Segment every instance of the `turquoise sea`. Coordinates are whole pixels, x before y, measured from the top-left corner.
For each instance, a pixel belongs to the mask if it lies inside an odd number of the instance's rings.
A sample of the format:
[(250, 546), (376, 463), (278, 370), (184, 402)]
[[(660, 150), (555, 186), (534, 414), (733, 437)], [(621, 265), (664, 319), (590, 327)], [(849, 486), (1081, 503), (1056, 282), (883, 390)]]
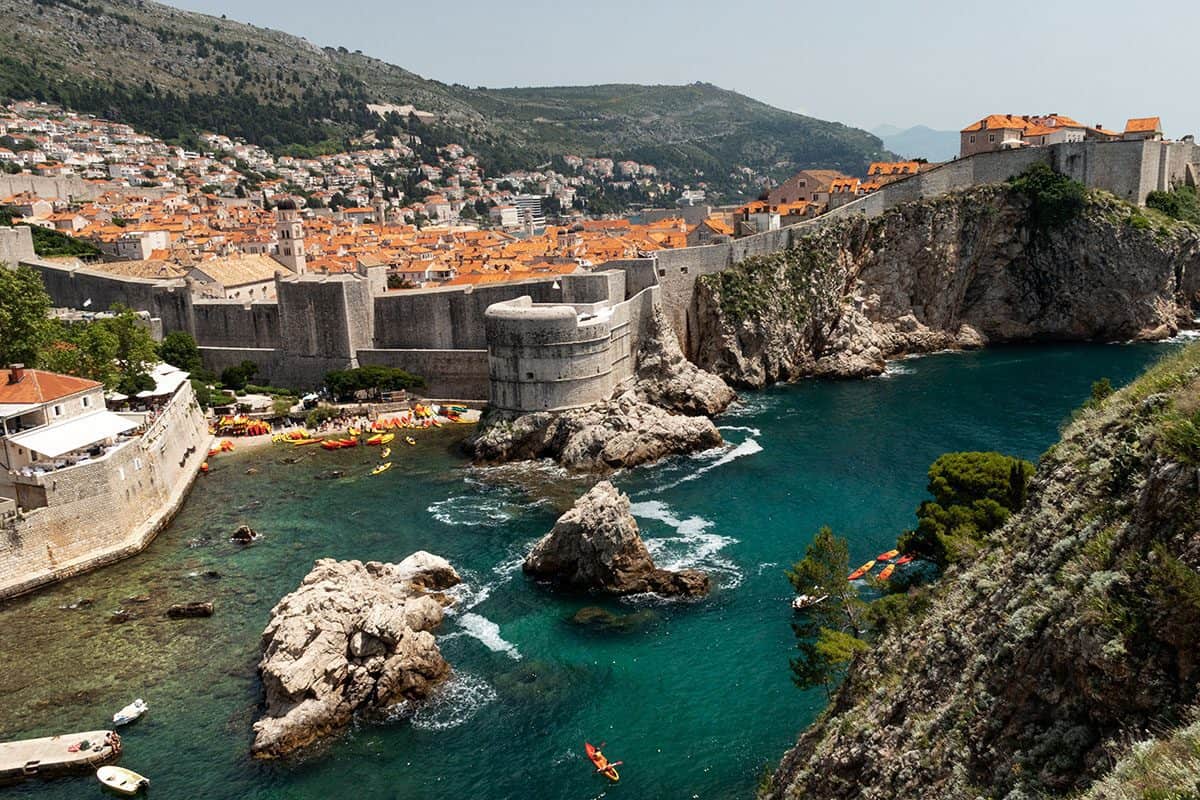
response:
[[(1036, 460), (1101, 375), (1123, 384), (1173, 345), (1110, 345), (996, 349), (899, 361), (881, 378), (850, 382), (808, 382), (745, 395), (741, 404), (719, 419), (728, 447), (617, 475), (660, 566), (707, 568), (718, 587), (707, 600), (689, 604), (559, 597), (525, 580), (518, 567), (524, 552), (588, 484), (541, 465), (471, 469), (457, 450), (464, 428), (424, 435), (416, 447), (394, 447), (395, 469), (375, 478), (367, 475), (379, 452), (371, 447), (336, 453), (279, 447), (218, 457), (170, 528), (138, 557), (0, 606), (0, 735), (3, 739), (103, 727), (111, 713), (138, 696), (148, 700), (150, 714), (125, 730), (124, 764), (151, 777), (151, 798), (301, 800), (354, 796), (357, 800), (559, 798), (744, 798), (824, 704), (823, 692), (799, 692), (789, 681), (788, 660), (793, 644), (785, 569), (823, 523), (849, 538), (856, 564), (891, 546), (924, 495), (925, 469), (945, 450), (994, 449)], [(247, 754), (260, 691), (255, 675), (260, 635), (272, 604), (295, 587), (317, 557), (399, 560), (418, 548), (446, 556), (466, 578), (457, 611), (443, 624), (439, 641), (456, 674), (439, 696), (413, 713), (399, 708), (392, 722), (364, 723), (303, 760), (256, 763)], [(0, 793), (12, 797), (77, 798), (102, 795), (92, 778), (27, 783)], [(594, 774), (583, 754), (583, 741), (607, 742), (606, 754), (624, 761), (619, 785)], [(213, 598), (215, 617), (175, 622), (162, 617), (167, 604)], [(590, 604), (622, 616), (622, 624), (605, 630), (579, 625), (571, 617)], [(227, 537), (242, 522), (264, 533), (263, 541), (243, 550)], [(119, 606), (135, 615), (120, 625), (108, 620)]]

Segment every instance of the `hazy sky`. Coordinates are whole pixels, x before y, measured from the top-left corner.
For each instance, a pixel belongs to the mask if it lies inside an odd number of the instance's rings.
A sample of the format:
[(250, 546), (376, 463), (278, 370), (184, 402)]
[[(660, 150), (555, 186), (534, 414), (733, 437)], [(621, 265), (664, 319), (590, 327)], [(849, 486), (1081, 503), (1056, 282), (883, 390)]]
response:
[(1195, 72), (1200, 3), (1195, 0), (1049, 0), (885, 2), (866, 0), (739, 2), (735, 0), (611, 0), (582, 2), (533, 0), (353, 0), (171, 0), (174, 5), (302, 35), (316, 44), (356, 49), (443, 82), (490, 86), (563, 85), (620, 82), (655, 83), (711, 82), (786, 109), (869, 128), (884, 123), (957, 129), (988, 113), (1061, 113), (1118, 130), (1127, 117), (1160, 115), (1170, 137), (1200, 131)]

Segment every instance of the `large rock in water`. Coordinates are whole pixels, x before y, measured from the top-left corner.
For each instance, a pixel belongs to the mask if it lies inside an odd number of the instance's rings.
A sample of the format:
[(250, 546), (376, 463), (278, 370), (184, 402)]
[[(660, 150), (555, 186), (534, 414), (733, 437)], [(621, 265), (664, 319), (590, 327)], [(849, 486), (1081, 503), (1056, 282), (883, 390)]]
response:
[(670, 571), (657, 568), (640, 537), (637, 524), (630, 512), (630, 499), (604, 480), (578, 500), (572, 509), (559, 518), (552, 530), (536, 544), (523, 563), (524, 572), (533, 576), (548, 579), (571, 589), (618, 595), (652, 592), (663, 595), (692, 597), (704, 595), (709, 591), (710, 581), (705, 573), (695, 570)]
[(347, 726), (355, 712), (383, 709), (403, 700), (421, 700), (450, 673), (450, 666), (441, 655), (432, 632), (443, 619), (443, 604), (434, 594), (461, 582), (453, 567), (442, 558), (420, 550), (397, 564), (319, 559), (298, 588), (277, 603), (262, 637), (263, 654), (259, 667), (265, 692), (266, 711), (254, 725), (253, 755), (262, 758), (281, 757)]

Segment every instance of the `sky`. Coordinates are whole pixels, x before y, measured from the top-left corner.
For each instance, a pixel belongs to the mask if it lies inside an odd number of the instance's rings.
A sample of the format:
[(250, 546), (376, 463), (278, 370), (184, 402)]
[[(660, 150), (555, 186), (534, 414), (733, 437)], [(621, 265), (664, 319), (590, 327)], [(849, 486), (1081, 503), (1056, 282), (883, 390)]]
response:
[(509, 0), (356, 0), (345, 5), (327, 0), (170, 0), (172, 5), (297, 34), (317, 44), (355, 49), (442, 82), (491, 87), (612, 83), (682, 84), (704, 80), (788, 110), (866, 128), (885, 124), (956, 130), (989, 113), (1066, 114), (1082, 122), (1120, 129), (1128, 117), (1161, 116), (1168, 137), (1200, 132), (1200, 103), (1195, 102), (1194, 55), (1200, 26), (1200, 3), (1195, 0), (1051, 0), (980, 3), (969, 0), (910, 2), (849, 1), (623, 0)]

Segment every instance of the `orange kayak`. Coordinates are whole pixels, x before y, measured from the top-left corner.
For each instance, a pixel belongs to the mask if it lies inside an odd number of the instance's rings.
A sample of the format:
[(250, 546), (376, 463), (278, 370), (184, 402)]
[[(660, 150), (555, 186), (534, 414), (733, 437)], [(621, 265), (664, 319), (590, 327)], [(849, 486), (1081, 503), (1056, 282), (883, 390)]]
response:
[(903, 565), (909, 563), (914, 560), (914, 556), (910, 555), (906, 555), (895, 561), (896, 565)]
[(596, 770), (615, 782), (619, 780), (619, 775), (615, 767), (616, 764), (609, 762), (607, 758), (603, 755), (601, 751), (590, 743), (585, 742), (585, 750), (588, 757), (595, 766)]
[(849, 574), (847, 580), (852, 581), (862, 578), (869, 573), (876, 563), (876, 560), (871, 560), (862, 565), (860, 568)]
[(901, 552), (897, 549), (893, 549), (878, 555), (876, 561), (889, 561), (897, 557)]
[(895, 569), (895, 564), (888, 564), (880, 573), (878, 577), (879, 580), (884, 581), (888, 580), (891, 576)]

